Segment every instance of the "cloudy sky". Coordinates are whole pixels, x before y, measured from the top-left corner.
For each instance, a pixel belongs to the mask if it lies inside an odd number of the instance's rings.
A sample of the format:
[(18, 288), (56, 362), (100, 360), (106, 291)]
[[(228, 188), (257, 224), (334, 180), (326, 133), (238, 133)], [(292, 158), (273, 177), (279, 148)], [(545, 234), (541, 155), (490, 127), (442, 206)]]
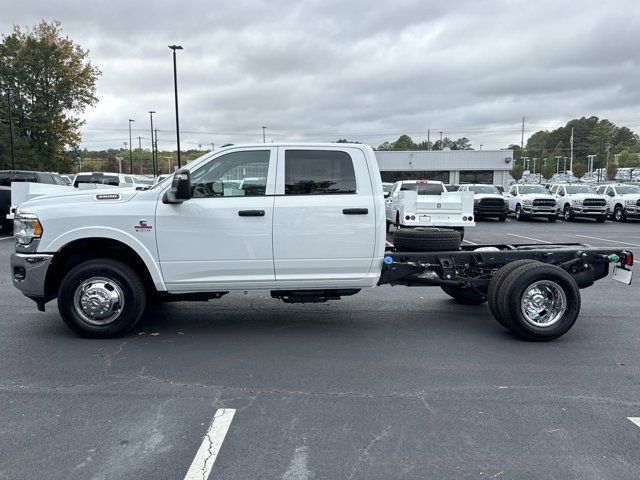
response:
[(526, 132), (554, 128), (577, 116), (596, 115), (640, 131), (640, 1), (505, 1), (460, 0), (448, 2), (419, 0), (371, 1), (304, 0), (294, 1), (120, 1), (0, 0), (0, 31), (8, 33), (13, 23), (28, 27), (43, 19), (60, 19), (64, 33), (90, 51), (91, 62), (104, 72), (98, 84), (99, 105), (86, 111), (82, 145), (88, 148), (115, 147), (128, 140), (127, 119), (136, 119), (134, 136), (142, 136), (143, 148), (149, 141), (149, 109), (154, 111), (162, 149), (174, 147), (175, 132), (171, 51), (166, 46), (176, 43), (184, 47), (178, 58), (180, 113), (183, 148), (209, 148), (213, 144), (262, 141), (262, 125), (267, 126), (267, 141), (332, 141), (343, 137), (375, 145), (406, 132), (419, 141), (428, 134), (470, 138), (475, 148), (500, 148), (520, 141), (520, 122), (526, 117)]

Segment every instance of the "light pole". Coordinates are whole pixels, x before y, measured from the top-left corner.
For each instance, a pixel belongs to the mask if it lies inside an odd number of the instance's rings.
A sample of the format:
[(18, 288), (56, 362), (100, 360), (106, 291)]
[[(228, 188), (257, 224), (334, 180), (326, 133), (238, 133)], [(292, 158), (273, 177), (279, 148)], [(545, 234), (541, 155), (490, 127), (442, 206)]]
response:
[(10, 145), (11, 151), (12, 169), (15, 169), (15, 152), (13, 136), (12, 121), (12, 115), (11, 98), (10, 96), (12, 89), (7, 87), (5, 90), (7, 96), (9, 123)]
[(266, 126), (262, 126), (263, 139), (263, 143), (266, 143), (266, 128), (267, 128)]
[(176, 127), (177, 149), (177, 160), (178, 168), (182, 167), (181, 166), (179, 124), (178, 103), (177, 77), (176, 56), (176, 50), (183, 50), (183, 47), (179, 45), (170, 45), (169, 47), (173, 52), (173, 61), (174, 83), (175, 108), (176, 120)]
[(555, 156), (557, 164), (556, 173), (559, 174), (559, 162), (560, 158), (563, 158), (560, 156)]
[(153, 111), (149, 111), (150, 117), (150, 122), (151, 126), (150, 130), (151, 134), (151, 147), (152, 163), (153, 175), (155, 178), (156, 174), (156, 166), (154, 148), (154, 137), (153, 118), (153, 114), (157, 112)]
[(133, 174), (133, 168), (132, 149), (132, 136), (131, 123), (136, 121), (132, 119), (128, 119), (129, 131), (129, 135), (130, 165), (130, 174)]

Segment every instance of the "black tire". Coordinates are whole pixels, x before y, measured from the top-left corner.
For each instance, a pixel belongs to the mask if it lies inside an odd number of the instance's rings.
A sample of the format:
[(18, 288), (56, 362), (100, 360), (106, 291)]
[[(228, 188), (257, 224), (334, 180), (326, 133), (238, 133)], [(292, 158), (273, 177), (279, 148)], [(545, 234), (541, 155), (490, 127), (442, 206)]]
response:
[(493, 276), (489, 284), (487, 296), (488, 300), (488, 304), (492, 314), (498, 323), (508, 329), (509, 328), (499, 314), (498, 304), (500, 297), (502, 285), (507, 276), (513, 271), (523, 265), (534, 263), (540, 263), (532, 259), (524, 259), (522, 260), (518, 260), (508, 263), (499, 269)]
[(464, 240), (465, 232), (465, 228), (463, 227), (453, 227), (452, 229), (460, 233), (460, 239), (461, 241)]
[(503, 216), (499, 216), (498, 219), (501, 222), (505, 222), (507, 218), (507, 215), (501, 215)]
[[(97, 259), (84, 262), (71, 269), (62, 280), (58, 292), (58, 306), (60, 314), (67, 326), (79, 335), (86, 338), (112, 338), (120, 336), (132, 328), (139, 320), (144, 312), (147, 301), (145, 287), (139, 275), (131, 268), (123, 262), (109, 259)], [(122, 308), (118, 310), (117, 301), (113, 309), (115, 317), (111, 322), (100, 325), (94, 324), (84, 319), (74, 305), (76, 293), (80, 286), (94, 277), (105, 279), (109, 282), (106, 287), (109, 291), (113, 291), (115, 285), (122, 295)]]
[(387, 219), (386, 224), (386, 232), (388, 233), (390, 229), (390, 223)]
[(441, 286), (441, 288), (445, 293), (451, 297), (457, 302), (461, 304), (468, 305), (479, 305), (485, 303), (487, 300), (487, 296), (470, 289), (465, 288), (460, 286)]
[(614, 219), (619, 222), (623, 222), (627, 219), (625, 214), (624, 209), (621, 205), (616, 205), (613, 215)]
[(563, 217), (565, 221), (572, 221), (574, 220), (574, 216), (571, 207), (568, 205), (566, 205), (563, 210)]
[(557, 215), (552, 216), (548, 217), (547, 216), (548, 221), (554, 223), (552, 222), (556, 222), (558, 219)]
[(602, 216), (600, 217), (596, 217), (596, 222), (599, 223), (604, 223), (606, 221), (607, 217), (606, 216)]
[(516, 220), (521, 221), (523, 221), (525, 217), (526, 216), (522, 213), (522, 209), (520, 205), (521, 204), (517, 204), (515, 210), (515, 216)]
[[(523, 339), (531, 341), (547, 341), (555, 339), (563, 335), (573, 326), (579, 314), (581, 301), (579, 289), (572, 276), (558, 266), (536, 262), (518, 267), (505, 278), (502, 285), (502, 295), (498, 302), (499, 314), (507, 327), (511, 330), (513, 334)], [(565, 308), (556, 322), (548, 326), (537, 325), (527, 320), (521, 307), (523, 297), (527, 289), (537, 282), (546, 282), (555, 286), (565, 297)]]
[(433, 251), (454, 251), (459, 249), (461, 241), (459, 232), (447, 229), (425, 228), (403, 228), (395, 231), (393, 235), (393, 243), (396, 250), (410, 252)]

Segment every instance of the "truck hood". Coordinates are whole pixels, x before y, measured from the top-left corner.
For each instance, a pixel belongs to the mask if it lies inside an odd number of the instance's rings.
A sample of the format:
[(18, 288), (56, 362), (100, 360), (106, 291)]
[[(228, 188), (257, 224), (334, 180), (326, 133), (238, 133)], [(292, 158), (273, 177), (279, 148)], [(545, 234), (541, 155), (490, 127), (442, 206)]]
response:
[(480, 193), (476, 193), (478, 194), (474, 194), (474, 200), (489, 199), (496, 199), (505, 200), (504, 196), (498, 194)]
[(623, 200), (640, 200), (640, 194), (624, 194), (619, 196), (622, 197)]
[(583, 193), (579, 194), (574, 194), (568, 195), (565, 197), (558, 197), (561, 199), (563, 198), (584, 200), (587, 199), (602, 199), (603, 197), (599, 195), (595, 194), (588, 194)]
[(38, 213), (33, 211), (39, 207), (55, 205), (70, 207), (74, 205), (126, 203), (136, 196), (140, 191), (133, 188), (120, 188), (106, 189), (102, 188), (100, 189), (74, 190), (62, 193), (42, 195), (27, 201), (18, 206), (18, 213)]
[(554, 196), (550, 194), (538, 193), (540, 194), (523, 194), (519, 196), (524, 200), (525, 199), (529, 200), (540, 199), (545, 199), (556, 200), (555, 196)]

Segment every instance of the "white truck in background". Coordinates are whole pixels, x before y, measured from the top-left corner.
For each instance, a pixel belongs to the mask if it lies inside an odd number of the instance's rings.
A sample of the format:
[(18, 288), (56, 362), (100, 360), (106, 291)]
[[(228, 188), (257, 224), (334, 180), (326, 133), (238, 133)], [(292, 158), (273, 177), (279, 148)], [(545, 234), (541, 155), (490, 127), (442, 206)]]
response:
[(409, 180), (396, 182), (385, 202), (387, 231), (392, 224), (399, 228), (432, 227), (449, 228), (463, 232), (465, 227), (475, 226), (474, 215), (474, 196), (472, 192), (447, 192), (443, 182), (427, 180)]
[[(154, 302), (216, 299), (232, 291), (265, 290), (285, 303), (331, 301), (382, 285), (437, 286), (459, 303), (477, 305), (487, 302), (496, 320), (515, 335), (531, 341), (551, 340), (568, 332), (580, 312), (580, 291), (608, 274), (613, 264), (613, 278), (630, 284), (634, 254), (620, 247), (598, 248), (572, 244), (463, 246), (458, 232), (433, 228), (397, 230), (410, 232), (413, 241), (389, 246), (386, 241), (383, 187), (373, 149), (364, 144), (298, 144), (280, 143), (233, 146), (210, 152), (193, 161), (165, 181), (145, 189), (130, 188), (81, 190), (37, 197), (20, 205), (14, 219), (15, 251), (10, 260), (10, 274), (14, 286), (44, 311), (45, 304), (56, 298), (59, 313), (67, 326), (82, 337), (111, 338), (125, 334), (142, 318), (148, 305)], [(258, 178), (240, 188), (226, 188), (225, 183), (248, 177)]]

